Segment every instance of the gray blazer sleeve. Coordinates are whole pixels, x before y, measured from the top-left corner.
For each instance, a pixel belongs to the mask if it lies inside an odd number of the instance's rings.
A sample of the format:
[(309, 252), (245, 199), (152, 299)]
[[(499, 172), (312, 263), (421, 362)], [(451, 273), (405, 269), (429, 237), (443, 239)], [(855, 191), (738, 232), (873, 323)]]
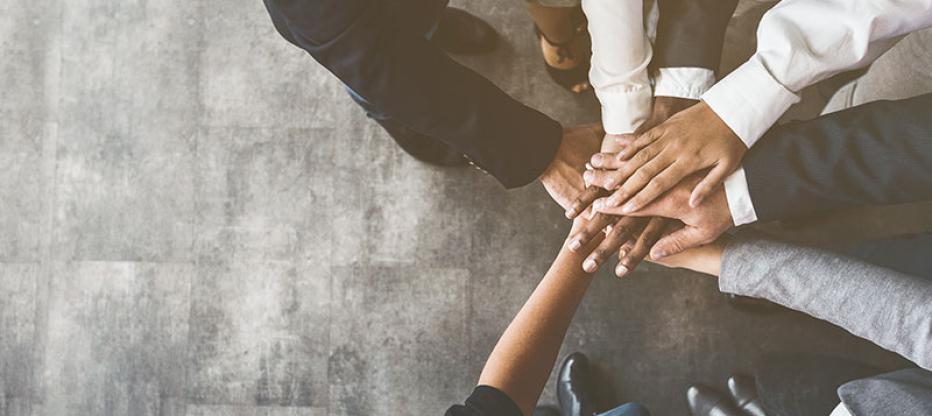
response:
[(751, 200), (760, 221), (783, 219), (810, 213), (860, 205), (883, 205), (932, 200), (932, 93), (904, 100), (874, 102), (806, 121), (791, 123), (773, 128), (748, 152), (743, 163), (746, 173)]
[(740, 234), (728, 244), (723, 256), (719, 283), (721, 291), (740, 295), (766, 299), (839, 326), (855, 335), (869, 340), (884, 348), (902, 355), (925, 369), (932, 369), (932, 280), (904, 274), (825, 251), (761, 239), (753, 235)]

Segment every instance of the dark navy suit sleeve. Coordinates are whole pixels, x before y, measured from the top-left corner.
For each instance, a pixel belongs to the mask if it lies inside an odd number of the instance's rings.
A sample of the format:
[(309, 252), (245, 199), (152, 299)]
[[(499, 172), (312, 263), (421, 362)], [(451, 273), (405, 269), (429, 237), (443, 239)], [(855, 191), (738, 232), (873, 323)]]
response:
[(878, 101), (823, 116), (813, 120), (791, 123), (773, 128), (748, 152), (743, 163), (754, 208), (760, 221), (783, 219), (816, 212), (863, 205), (897, 204), (932, 200), (932, 93), (908, 99), (893, 101)]
[(307, 51), (321, 64), (380, 111), (419, 133), (438, 139), (467, 156), (509, 188), (521, 186), (533, 181), (544, 171), (554, 157), (562, 136), (562, 127), (551, 118), (514, 100), (486, 79), (457, 63), (424, 38), (424, 28), (408, 12), (402, 13), (389, 2), (377, 0), (264, 0), (276, 27), (285, 38)]
[(720, 64), (725, 32), (739, 0), (658, 0), (659, 16), (652, 66), (656, 68), (681, 67), (694, 67), (710, 69), (717, 72)]

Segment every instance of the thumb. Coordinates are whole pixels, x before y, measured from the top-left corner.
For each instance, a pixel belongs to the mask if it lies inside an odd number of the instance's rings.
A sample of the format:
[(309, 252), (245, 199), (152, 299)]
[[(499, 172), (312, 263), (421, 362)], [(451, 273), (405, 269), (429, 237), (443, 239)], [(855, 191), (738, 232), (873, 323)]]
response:
[(709, 242), (707, 238), (702, 231), (702, 229), (692, 226), (686, 226), (673, 232), (662, 238), (655, 244), (651, 250), (651, 257), (654, 259), (659, 259), (681, 253), (686, 250)]

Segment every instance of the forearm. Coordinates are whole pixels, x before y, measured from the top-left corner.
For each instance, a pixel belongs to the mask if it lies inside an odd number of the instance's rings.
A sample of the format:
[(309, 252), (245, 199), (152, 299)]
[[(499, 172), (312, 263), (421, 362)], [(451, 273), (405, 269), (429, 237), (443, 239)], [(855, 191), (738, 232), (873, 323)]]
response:
[[(458, 63), (425, 38), (423, 32), (412, 26), (407, 18), (388, 2), (365, 0), (324, 0), (311, 2), (278, 2), (294, 42), (307, 51), (321, 64), (374, 107), (413, 131), (443, 142), (452, 149), (467, 156), (509, 188), (525, 185), (539, 177), (553, 159), (562, 136), (562, 128), (555, 120), (514, 100), (485, 78)], [(328, 10), (340, 11), (351, 4), (358, 9), (353, 15), (331, 21)], [(341, 29), (322, 30), (333, 27)]]
[[(663, 97), (672, 97), (691, 100), (693, 105), (716, 82), (715, 74), (720, 63), (725, 31), (736, 7), (738, 0), (658, 0), (659, 16), (652, 63), (654, 82), (654, 95), (658, 101)], [(655, 102), (654, 113), (658, 109)], [(669, 116), (660, 118), (665, 121)]]
[[(623, 1), (583, 0), (582, 7), (588, 18), (588, 27), (592, 37), (592, 52), (590, 81), (602, 105), (602, 120), (605, 131), (610, 134), (620, 134), (631, 133), (650, 116), (652, 94), (648, 70), (652, 54), (652, 49), (644, 27), (643, 1)], [(612, 142), (603, 143), (603, 151), (611, 151)]]
[(738, 237), (727, 246), (722, 256), (719, 284), (722, 291), (739, 295), (763, 298), (837, 325), (884, 348), (900, 354), (927, 369), (932, 369), (932, 286), (929, 280), (904, 274), (825, 251), (750, 237)]
[(794, 123), (774, 128), (747, 154), (743, 162), (749, 194), (757, 218), (762, 221), (786, 219), (816, 212), (834, 210), (861, 205), (875, 205), (896, 204), (932, 200), (932, 119), (927, 115), (932, 102), (932, 93), (904, 100), (875, 102), (824, 116), (814, 120)]
[(932, 16), (929, 12), (932, 0), (899, 1), (895, 0), (826, 0), (820, 1), (784, 0), (772, 8), (761, 20), (757, 34), (757, 51), (747, 62), (739, 67), (704, 94), (703, 99), (749, 148), (766, 132), (792, 104), (799, 100), (798, 94), (804, 88), (838, 73), (867, 65), (892, 46), (900, 36), (932, 24)]
[(564, 337), (577, 307), (582, 300), (593, 277), (582, 272), (581, 263), (585, 257), (563, 248), (547, 273), (530, 297), (502, 335), (489, 357), (479, 379), (479, 384), (497, 388), (509, 396), (519, 407), (525, 415), (530, 415), (551, 372)]

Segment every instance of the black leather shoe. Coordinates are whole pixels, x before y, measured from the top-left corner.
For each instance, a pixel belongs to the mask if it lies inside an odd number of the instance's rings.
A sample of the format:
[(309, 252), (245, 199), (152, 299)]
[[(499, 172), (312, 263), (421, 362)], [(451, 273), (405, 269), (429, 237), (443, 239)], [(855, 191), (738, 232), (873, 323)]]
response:
[(766, 300), (755, 298), (736, 295), (735, 294), (725, 293), (725, 295), (730, 305), (734, 308), (749, 313), (762, 315), (775, 313), (786, 309), (781, 306)]
[(705, 385), (698, 384), (690, 387), (687, 391), (687, 396), (688, 406), (692, 416), (744, 416), (741, 412), (731, 400), (723, 394)]
[(754, 380), (750, 376), (735, 374), (730, 377), (727, 381), (728, 390), (737, 407), (742, 411), (745, 416), (767, 416), (761, 405)]
[(479, 18), (460, 9), (448, 7), (444, 11), (438, 27), (431, 40), (442, 49), (449, 53), (469, 55), (487, 53), (494, 49), (499, 38), (492, 26)]
[(389, 134), (404, 151), (416, 159), (423, 162), (437, 166), (448, 167), (466, 166), (469, 162), (464, 155), (455, 151), (441, 141), (432, 138), (415, 132), (402, 126), (398, 125), (390, 120), (376, 120)]
[(593, 395), (590, 389), (590, 372), (588, 360), (582, 353), (577, 352), (567, 356), (561, 367), (557, 380), (557, 396), (562, 416), (590, 416), (594, 414), (595, 406), (593, 402)]

